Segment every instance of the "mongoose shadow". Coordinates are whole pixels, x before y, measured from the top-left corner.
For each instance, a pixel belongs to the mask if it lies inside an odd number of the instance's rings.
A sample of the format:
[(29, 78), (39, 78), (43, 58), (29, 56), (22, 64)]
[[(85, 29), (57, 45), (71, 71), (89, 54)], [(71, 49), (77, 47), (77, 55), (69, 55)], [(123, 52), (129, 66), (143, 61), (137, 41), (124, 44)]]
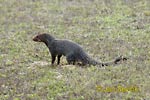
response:
[(37, 42), (41, 42), (45, 43), (47, 47), (48, 47), (51, 54), (52, 59), (51, 64), (55, 64), (54, 63), (56, 59), (57, 56), (57, 62), (58, 66), (60, 63), (60, 59), (62, 56), (66, 56), (66, 61), (67, 59), (68, 64), (73, 64), (73, 65), (77, 63), (77, 62), (81, 62), (81, 65), (95, 65), (106, 66), (114, 64), (116, 64), (121, 61), (127, 60), (128, 59), (122, 56), (119, 57), (114, 60), (107, 62), (99, 62), (93, 59), (86, 53), (85, 52), (80, 45), (72, 41), (68, 40), (64, 40), (56, 39), (52, 36), (46, 33), (42, 33), (44, 34), (39, 34), (34, 37), (33, 40), (33, 41)]

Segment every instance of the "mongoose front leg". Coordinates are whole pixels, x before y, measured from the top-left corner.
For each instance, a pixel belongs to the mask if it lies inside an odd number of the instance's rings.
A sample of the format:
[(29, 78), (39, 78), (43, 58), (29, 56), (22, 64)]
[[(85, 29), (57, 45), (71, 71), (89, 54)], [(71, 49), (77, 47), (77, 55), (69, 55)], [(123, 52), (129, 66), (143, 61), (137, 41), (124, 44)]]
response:
[(58, 55), (57, 59), (58, 57), (58, 61), (57, 63), (59, 66), (60, 62), (60, 59), (62, 55)]
[(52, 55), (52, 66), (54, 64), (56, 57), (56, 55)]

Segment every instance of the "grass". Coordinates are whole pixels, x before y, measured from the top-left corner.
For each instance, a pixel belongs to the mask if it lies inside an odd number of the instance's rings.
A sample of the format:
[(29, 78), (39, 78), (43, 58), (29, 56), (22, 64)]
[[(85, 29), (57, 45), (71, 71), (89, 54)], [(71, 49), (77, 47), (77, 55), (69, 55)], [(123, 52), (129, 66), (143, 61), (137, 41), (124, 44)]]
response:
[[(66, 100), (108, 100), (112, 99), (116, 100), (120, 99), (129, 100), (144, 100), (150, 99), (150, 51), (149, 41), (150, 35), (150, 8), (148, 0), (135, 0), (131, 1), (125, 0), (87, 0), (85, 3), (85, 0), (18, 0), (0, 0), (0, 55), (0, 99), (3, 100)], [(61, 61), (61, 65), (51, 66), (51, 58), (49, 54), (48, 49), (44, 44), (32, 42), (32, 37), (36, 35), (39, 32), (46, 32), (53, 35), (58, 38), (64, 39), (69, 39), (78, 43), (79, 43), (90, 56), (100, 61), (107, 61), (113, 59), (118, 56), (123, 55), (129, 57), (129, 60), (116, 66), (109, 66), (104, 68), (100, 68), (96, 66), (82, 67), (75, 65), (69, 65), (68, 66), (64, 56)], [(128, 91), (124, 92), (110, 91), (112, 88), (116, 88), (120, 86), (127, 90), (127, 87), (134, 87), (140, 91)], [(98, 87), (102, 87), (102, 90), (98, 90)]]

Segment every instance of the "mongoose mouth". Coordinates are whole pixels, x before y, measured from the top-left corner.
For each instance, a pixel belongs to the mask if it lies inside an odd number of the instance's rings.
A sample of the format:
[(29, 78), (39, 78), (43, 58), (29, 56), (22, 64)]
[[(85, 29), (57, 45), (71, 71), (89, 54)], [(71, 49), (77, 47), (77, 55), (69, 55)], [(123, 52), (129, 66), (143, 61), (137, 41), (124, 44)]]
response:
[(38, 42), (42, 42), (39, 38), (35, 37), (34, 36), (33, 41)]

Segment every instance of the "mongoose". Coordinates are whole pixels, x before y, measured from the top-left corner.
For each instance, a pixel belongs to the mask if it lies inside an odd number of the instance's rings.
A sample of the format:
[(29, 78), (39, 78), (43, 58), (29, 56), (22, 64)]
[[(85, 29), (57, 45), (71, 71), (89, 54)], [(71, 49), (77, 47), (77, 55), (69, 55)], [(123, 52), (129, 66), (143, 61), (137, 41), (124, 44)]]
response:
[(67, 59), (68, 64), (75, 64), (77, 62), (81, 62), (82, 65), (94, 65), (107, 66), (112, 64), (116, 64), (120, 61), (122, 60), (126, 60), (126, 58), (122, 57), (123, 56), (117, 58), (117, 59), (114, 60), (109, 62), (103, 63), (97, 61), (88, 56), (79, 44), (76, 43), (69, 40), (64, 40), (56, 39), (52, 36), (46, 33), (42, 33), (44, 34), (39, 34), (33, 38), (33, 41), (38, 42), (44, 42), (49, 49), (49, 50), (51, 54), (52, 59), (51, 63), (54, 64), (56, 57), (57, 55), (58, 62), (57, 60), (57, 64), (60, 64), (60, 58), (63, 56), (61, 55), (66, 56), (66, 61)]

